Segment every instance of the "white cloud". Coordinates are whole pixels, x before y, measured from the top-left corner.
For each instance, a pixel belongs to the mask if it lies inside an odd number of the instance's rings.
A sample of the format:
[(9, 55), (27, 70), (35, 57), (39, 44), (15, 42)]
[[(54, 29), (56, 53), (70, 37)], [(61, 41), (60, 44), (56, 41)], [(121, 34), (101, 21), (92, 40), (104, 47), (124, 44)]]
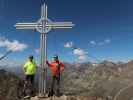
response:
[(87, 53), (83, 50), (79, 48), (78, 49), (74, 49), (73, 52), (75, 55), (81, 56), (86, 54)]
[(107, 43), (107, 44), (111, 42), (111, 40), (109, 39), (105, 39), (104, 42)]
[(78, 61), (82, 62), (83, 61), (87, 61), (88, 57), (87, 54), (89, 54), (82, 49), (78, 48), (74, 49), (76, 46), (74, 46), (73, 42), (68, 42), (64, 44), (64, 47), (67, 48), (73, 48), (73, 51), (72, 53), (78, 57), (78, 59), (77, 57)]
[(72, 48), (73, 46), (73, 42), (68, 42), (64, 44), (64, 47), (67, 48)]
[(101, 46), (111, 43), (111, 40), (109, 39), (105, 39), (105, 40), (98, 42), (97, 42), (93, 40), (88, 43), (94, 46)]
[(88, 57), (87, 56), (87, 51), (86, 53), (83, 49), (77, 48), (79, 49), (74, 49), (73, 52), (74, 55), (78, 56), (78, 60), (81, 61), (86, 61)]
[(96, 41), (90, 41), (90, 44), (95, 45), (97, 44)]
[(8, 50), (10, 50), (14, 52), (17, 51), (22, 51), (28, 47), (28, 45), (21, 43), (17, 40), (10, 41), (4, 37), (0, 37), (0, 47), (3, 47), (7, 49)]
[(99, 46), (105, 45), (105, 42), (100, 42), (96, 44)]

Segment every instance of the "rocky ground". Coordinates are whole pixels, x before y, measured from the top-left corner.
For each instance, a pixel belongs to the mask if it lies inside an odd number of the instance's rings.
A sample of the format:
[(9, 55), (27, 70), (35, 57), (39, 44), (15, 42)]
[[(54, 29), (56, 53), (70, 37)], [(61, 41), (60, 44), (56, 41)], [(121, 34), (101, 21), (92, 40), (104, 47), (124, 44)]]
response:
[(44, 98), (40, 99), (36, 97), (31, 98), (30, 100), (106, 100), (102, 98), (91, 97), (87, 96), (64, 96), (66, 95), (59, 97), (54, 96), (49, 98)]

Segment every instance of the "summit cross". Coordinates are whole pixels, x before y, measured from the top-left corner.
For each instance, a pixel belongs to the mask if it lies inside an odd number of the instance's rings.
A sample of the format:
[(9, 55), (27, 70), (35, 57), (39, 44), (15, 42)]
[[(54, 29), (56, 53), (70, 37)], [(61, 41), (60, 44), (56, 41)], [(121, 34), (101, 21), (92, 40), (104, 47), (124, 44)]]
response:
[(41, 59), (40, 63), (41, 69), (39, 80), (39, 94), (40, 96), (44, 96), (46, 94), (47, 90), (47, 66), (46, 62), (47, 58), (47, 34), (50, 30), (51, 32), (51, 29), (58, 29), (71, 28), (75, 25), (71, 22), (55, 22), (51, 21), (48, 17), (48, 13), (47, 6), (45, 3), (41, 6), (41, 17), (37, 22), (25, 23), (16, 23), (15, 25), (16, 29), (24, 29), (37, 30), (40, 34), (41, 32), (40, 39), (40, 61)]

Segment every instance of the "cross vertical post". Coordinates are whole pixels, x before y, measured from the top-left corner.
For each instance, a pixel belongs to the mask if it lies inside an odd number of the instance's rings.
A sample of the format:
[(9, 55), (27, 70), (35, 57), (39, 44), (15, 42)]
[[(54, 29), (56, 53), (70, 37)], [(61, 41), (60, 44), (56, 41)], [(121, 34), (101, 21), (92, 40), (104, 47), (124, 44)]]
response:
[(47, 36), (45, 28), (47, 23), (47, 6), (45, 5), (43, 5), (41, 9), (41, 18), (43, 19), (42, 22), (42, 26), (41, 26), (43, 30), (41, 31), (41, 35), (40, 39), (41, 37), (40, 44), (41, 44), (40, 47), (40, 52), (41, 56), (40, 54), (41, 58), (41, 71), (42, 69), (39, 83), (40, 84), (39, 89), (39, 96), (44, 96), (46, 93), (47, 77), (47, 67), (46, 63), (47, 57)]
[(41, 74), (39, 82), (40, 86), (39, 84), (39, 95), (42, 96), (46, 93), (46, 87), (47, 73), (47, 67), (46, 63), (47, 55), (47, 44), (46, 46), (47, 42), (47, 39), (46, 34), (42, 33), (41, 32), (41, 36), (40, 39), (41, 37), (40, 44), (40, 52), (41, 56), (40, 54), (41, 58)]
[(44, 3), (41, 8), (41, 17), (37, 22), (27, 23), (16, 23), (15, 27), (17, 28), (15, 29), (26, 29), (37, 30), (40, 34), (41, 32), (40, 39), (40, 68), (41, 70), (39, 74), (40, 74), (39, 77), (39, 96), (41, 96), (41, 97), (46, 95), (47, 91), (47, 67), (46, 63), (47, 57), (47, 33), (52, 29), (58, 29), (71, 28), (75, 25), (71, 22), (54, 22), (49, 19), (48, 18), (47, 5), (44, 4), (46, 3)]

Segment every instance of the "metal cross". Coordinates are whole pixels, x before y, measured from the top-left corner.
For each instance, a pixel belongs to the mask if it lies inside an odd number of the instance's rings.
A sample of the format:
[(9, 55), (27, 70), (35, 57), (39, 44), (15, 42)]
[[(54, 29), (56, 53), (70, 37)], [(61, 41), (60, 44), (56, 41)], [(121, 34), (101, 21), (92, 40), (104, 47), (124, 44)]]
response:
[(52, 22), (49, 18), (48, 20), (47, 5), (44, 4), (46, 3), (44, 3), (41, 8), (41, 17), (37, 22), (29, 23), (16, 23), (15, 27), (17, 28), (15, 29), (28, 29), (37, 30), (40, 34), (41, 32), (40, 43), (40, 53), (41, 63), (40, 61), (41, 65), (41, 70), (39, 84), (39, 95), (43, 96), (44, 95), (46, 94), (47, 88), (47, 67), (46, 63), (47, 55), (47, 38), (46, 34), (47, 36), (46, 32), (47, 34), (51, 29), (70, 28), (71, 28), (75, 25), (71, 23), (73, 22)]

